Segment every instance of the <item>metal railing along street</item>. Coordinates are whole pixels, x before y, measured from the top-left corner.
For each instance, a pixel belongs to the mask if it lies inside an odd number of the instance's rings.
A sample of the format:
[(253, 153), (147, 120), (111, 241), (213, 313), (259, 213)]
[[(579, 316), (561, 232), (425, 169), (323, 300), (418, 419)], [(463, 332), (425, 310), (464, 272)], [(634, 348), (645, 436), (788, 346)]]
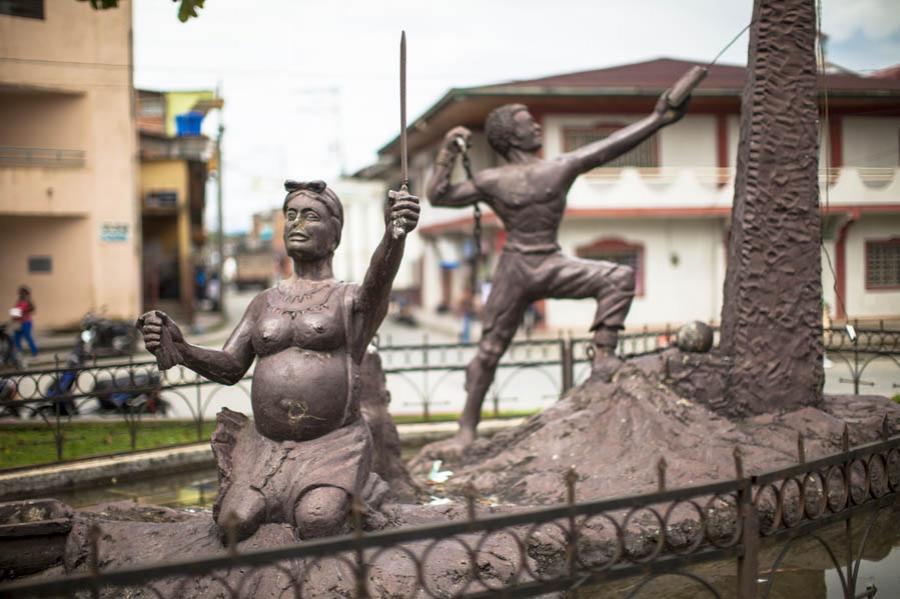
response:
[[(0, 375), (15, 383), (19, 399), (0, 401), (0, 413), (14, 413), (45, 425), (45, 444), (53, 444), (56, 461), (67, 461), (67, 445), (78, 438), (68, 432), (101, 396), (108, 397), (111, 392), (156, 394), (185, 416), (184, 426), (191, 429), (191, 442), (208, 440), (208, 428), (220, 406), (229, 404), (224, 393), (239, 394), (249, 401), (252, 370), (232, 388), (212, 382), (181, 366), (159, 373), (153, 360), (130, 360), (113, 363), (97, 363), (78, 368), (71, 388), (64, 394), (49, 393), (56, 381), (72, 369), (59, 363), (50, 369), (7, 372)], [(590, 375), (591, 347), (589, 338), (564, 337), (545, 339), (516, 339), (502, 359), (493, 387), (488, 392), (486, 407), (495, 416), (536, 411), (551, 404)], [(417, 413), (426, 421), (461, 407), (466, 366), (477, 350), (477, 344), (431, 343), (425, 335), (421, 344), (398, 345), (384, 338), (378, 348), (392, 400), (392, 412), (404, 414)], [(839, 381), (855, 394), (874, 385), (868, 376), (874, 366), (882, 365), (895, 374), (891, 388), (900, 389), (900, 331), (881, 328), (857, 329), (852, 339), (844, 328), (827, 329), (824, 334), (825, 355), (845, 374)], [(669, 327), (621, 335), (618, 354), (630, 357), (662, 352), (674, 342), (675, 331)], [(167, 420), (147, 412), (144, 404), (134, 410), (127, 407), (101, 416), (104, 421), (122, 421), (130, 452), (139, 449), (142, 431)]]

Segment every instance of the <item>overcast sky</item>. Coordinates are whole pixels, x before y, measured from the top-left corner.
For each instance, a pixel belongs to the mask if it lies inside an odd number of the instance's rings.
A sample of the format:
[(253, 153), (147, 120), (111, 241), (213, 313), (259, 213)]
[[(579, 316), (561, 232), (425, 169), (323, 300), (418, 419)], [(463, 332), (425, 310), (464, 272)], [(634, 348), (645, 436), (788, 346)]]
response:
[[(376, 159), (376, 150), (399, 131), (398, 82), (399, 31), (406, 28), (408, 41), (408, 100), (410, 120), (423, 112), (449, 88), (596, 68), (662, 57), (709, 61), (749, 22), (752, 0), (543, 0), (265, 0), (208, 0), (199, 17), (183, 24), (176, 19), (177, 5), (164, 0), (134, 0), (135, 82), (138, 87), (163, 90), (219, 88), (225, 100), (225, 225), (227, 231), (247, 230), (253, 212), (281, 204), (284, 178), (334, 180), (342, 168), (351, 173)], [(900, 62), (900, 12), (897, 0), (823, 0), (823, 30), (829, 35), (828, 60), (854, 70), (869, 71)], [(719, 61), (740, 65), (746, 62), (747, 38), (745, 33)], [(215, 228), (215, 217), (208, 211), (207, 226)], [(210, 118), (205, 130), (213, 133), (216, 123)]]

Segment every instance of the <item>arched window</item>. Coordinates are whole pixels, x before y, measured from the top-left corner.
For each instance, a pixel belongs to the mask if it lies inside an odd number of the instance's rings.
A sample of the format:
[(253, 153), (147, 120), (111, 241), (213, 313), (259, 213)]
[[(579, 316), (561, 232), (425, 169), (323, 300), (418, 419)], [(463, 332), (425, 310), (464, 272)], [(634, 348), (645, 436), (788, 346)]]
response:
[(597, 239), (589, 244), (577, 247), (576, 254), (580, 258), (613, 262), (626, 265), (632, 267), (635, 272), (636, 296), (644, 296), (644, 244), (628, 242), (620, 238), (606, 237)]

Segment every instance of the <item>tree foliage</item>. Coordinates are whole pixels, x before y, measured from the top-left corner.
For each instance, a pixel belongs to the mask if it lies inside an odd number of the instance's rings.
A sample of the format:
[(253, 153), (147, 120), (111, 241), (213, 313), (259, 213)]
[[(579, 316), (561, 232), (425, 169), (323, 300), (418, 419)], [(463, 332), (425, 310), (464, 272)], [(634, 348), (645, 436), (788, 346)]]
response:
[[(179, 3), (178, 17), (181, 22), (185, 22), (192, 17), (198, 17), (197, 10), (203, 8), (204, 0), (173, 0), (171, 1)], [(118, 7), (119, 0), (78, 0), (83, 2), (87, 1), (96, 10), (103, 10)]]

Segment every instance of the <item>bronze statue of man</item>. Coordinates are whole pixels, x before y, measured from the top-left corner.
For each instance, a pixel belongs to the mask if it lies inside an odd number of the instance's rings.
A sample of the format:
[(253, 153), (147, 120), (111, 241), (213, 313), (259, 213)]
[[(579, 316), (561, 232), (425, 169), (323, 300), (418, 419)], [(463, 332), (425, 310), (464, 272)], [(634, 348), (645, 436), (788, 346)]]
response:
[(627, 152), (661, 128), (677, 121), (684, 115), (687, 99), (673, 106), (669, 99), (672, 89), (662, 95), (651, 114), (601, 140), (548, 160), (538, 157), (543, 142), (541, 128), (523, 104), (504, 105), (492, 111), (486, 119), (485, 131), (489, 145), (507, 161), (506, 165), (480, 171), (470, 180), (454, 184), (451, 177), (457, 155), (467, 144), (471, 133), (466, 127), (456, 127), (446, 134), (426, 193), (433, 206), (464, 207), (480, 202), (488, 204), (504, 224), (507, 240), (492, 278), (491, 292), (484, 308), (483, 331), (477, 354), (466, 369), (467, 398), (458, 433), (450, 445), (461, 449), (473, 442), (485, 395), (493, 380), (498, 363), (515, 333), (529, 304), (543, 298), (596, 298), (598, 306), (591, 328), (596, 349), (594, 371), (609, 377), (618, 365), (614, 351), (634, 294), (635, 282), (633, 268), (612, 262), (584, 260), (563, 255), (557, 242), (559, 226), (565, 210), (568, 191), (577, 177)]

